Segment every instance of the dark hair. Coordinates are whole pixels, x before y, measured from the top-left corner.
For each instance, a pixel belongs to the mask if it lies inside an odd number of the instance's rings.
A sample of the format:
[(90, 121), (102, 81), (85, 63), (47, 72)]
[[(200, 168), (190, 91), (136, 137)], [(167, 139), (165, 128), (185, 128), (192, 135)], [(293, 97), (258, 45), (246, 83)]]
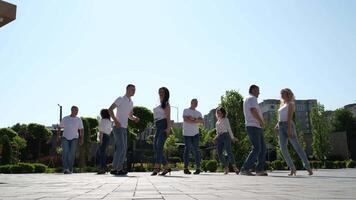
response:
[(75, 109), (79, 110), (80, 109), (76, 106), (74, 105), (70, 108), (72, 109), (70, 110)]
[(136, 86), (132, 84), (128, 84), (126, 87), (126, 91), (127, 90), (131, 87), (135, 87)]
[(227, 115), (227, 114), (226, 110), (222, 107), (218, 107), (216, 110), (216, 114), (219, 110), (222, 114), (224, 119)]
[(249, 89), (249, 93), (251, 94), (253, 90), (260, 88), (256, 85), (251, 85)]
[(161, 87), (159, 90), (159, 91), (162, 90), (164, 91), (164, 96), (161, 102), (161, 108), (164, 109), (166, 108), (169, 102), (170, 94), (169, 90), (165, 87)]
[(110, 117), (109, 110), (107, 109), (102, 109), (100, 112), (101, 118), (104, 119), (109, 119), (110, 121)]

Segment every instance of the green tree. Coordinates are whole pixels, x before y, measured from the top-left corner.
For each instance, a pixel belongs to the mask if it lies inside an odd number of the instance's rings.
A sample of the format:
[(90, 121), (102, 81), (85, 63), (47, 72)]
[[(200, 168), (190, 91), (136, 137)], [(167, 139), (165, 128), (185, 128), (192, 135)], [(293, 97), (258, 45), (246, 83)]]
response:
[(346, 131), (348, 132), (353, 131), (354, 127), (354, 123), (355, 119), (351, 111), (343, 108), (341, 109), (339, 109), (335, 110), (334, 114), (334, 118), (333, 123), (335, 131)]
[(313, 137), (313, 141), (312, 145), (313, 149), (313, 154), (316, 158), (320, 160), (325, 161), (330, 151), (330, 142), (329, 140), (332, 127), (329, 119), (322, 104), (318, 103), (318, 105), (317, 105), (312, 108), (311, 115), (311, 125)]
[(134, 123), (133, 121), (129, 120), (128, 126), (131, 131), (137, 134), (139, 134), (145, 131), (148, 125), (149, 125), (153, 124), (154, 118), (153, 120), (153, 115), (152, 111), (144, 107), (136, 106), (133, 109), (133, 111), (134, 115), (141, 119), (140, 120), (138, 123)]
[(169, 135), (165, 143), (164, 148), (165, 153), (167, 157), (167, 158), (174, 157), (178, 155), (178, 148), (176, 142), (177, 144), (177, 140), (175, 136), (176, 135), (170, 134), (172, 135)]
[(36, 145), (36, 149), (33, 149), (34, 158), (36, 159), (37, 158), (41, 155), (42, 145), (44, 142), (45, 144), (52, 134), (52, 132), (47, 128), (43, 125), (34, 123), (32, 123), (28, 125), (28, 132), (29, 136), (33, 139)]
[(87, 162), (89, 155), (89, 150), (91, 143), (91, 129), (89, 120), (86, 118), (82, 117), (81, 119), (82, 119), (84, 130), (84, 141), (83, 145), (79, 146), (79, 167), (81, 168), (85, 168), (87, 164)]
[(238, 145), (233, 145), (234, 155), (237, 155), (236, 160), (239, 165), (243, 163), (243, 162), (247, 156), (250, 149), (250, 144), (247, 137), (245, 129), (245, 125), (244, 120), (245, 122), (243, 111), (243, 102), (244, 100), (242, 95), (237, 91), (233, 90), (229, 90), (221, 97), (221, 101), (219, 105), (220, 106), (226, 109), (226, 110), (228, 114), (227, 116), (230, 122), (232, 130), (235, 135), (235, 137), (239, 139), (239, 141), (240, 141)]
[(85, 118), (87, 120), (89, 127), (90, 131), (88, 136), (89, 136), (90, 141), (87, 142), (97, 142), (97, 135), (99, 131), (99, 127), (98, 129), (99, 124), (98, 119), (89, 117), (82, 117)]
[(26, 124), (22, 124), (18, 123), (11, 127), (12, 131), (13, 129), (16, 133), (17, 131), (17, 134), (23, 137), (28, 133), (28, 126)]
[(12, 149), (9, 137), (7, 136), (9, 135), (4, 134), (3, 136), (2, 134), (1, 141), (3, 147), (2, 148), (1, 156), (2, 154), (1, 163), (2, 165), (11, 164), (12, 162)]
[(0, 138), (1, 138), (5, 135), (7, 135), (10, 141), (16, 136), (17, 136), (17, 134), (13, 129), (9, 128), (1, 128), (0, 131)]

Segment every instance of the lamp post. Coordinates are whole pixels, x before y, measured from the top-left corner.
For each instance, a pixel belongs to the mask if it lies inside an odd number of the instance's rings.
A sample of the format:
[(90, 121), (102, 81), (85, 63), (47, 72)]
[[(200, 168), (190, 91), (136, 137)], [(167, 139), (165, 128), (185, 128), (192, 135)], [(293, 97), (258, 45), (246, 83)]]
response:
[(62, 106), (60, 104), (56, 104), (59, 106), (60, 111), (59, 118), (59, 122), (63, 121), (62, 120)]
[(171, 106), (171, 107), (176, 109), (177, 111), (177, 123), (179, 123), (179, 108), (176, 106)]

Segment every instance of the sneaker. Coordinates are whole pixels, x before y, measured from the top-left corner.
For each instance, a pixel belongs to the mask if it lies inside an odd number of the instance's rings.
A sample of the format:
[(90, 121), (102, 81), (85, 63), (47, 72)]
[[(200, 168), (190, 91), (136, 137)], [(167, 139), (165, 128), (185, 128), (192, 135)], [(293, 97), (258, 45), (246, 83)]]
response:
[(197, 175), (198, 175), (202, 172), (201, 171), (200, 169), (196, 169), (196, 171), (192, 174)]
[(111, 169), (110, 174), (114, 175), (118, 175), (118, 171), (116, 170), (112, 170)]
[(247, 176), (255, 176), (255, 174), (254, 174), (249, 171), (242, 171), (241, 170), (240, 175)]
[(121, 170), (117, 172), (117, 175), (121, 175), (121, 176), (129, 174), (128, 173), (128, 172), (124, 170)]
[(184, 174), (191, 175), (189, 174), (193, 174), (188, 170), (190, 169), (184, 169)]
[(67, 168), (65, 171), (64, 169), (64, 174), (71, 174), (71, 173)]
[(266, 171), (262, 171), (260, 172), (256, 172), (256, 176), (268, 176), (268, 173)]

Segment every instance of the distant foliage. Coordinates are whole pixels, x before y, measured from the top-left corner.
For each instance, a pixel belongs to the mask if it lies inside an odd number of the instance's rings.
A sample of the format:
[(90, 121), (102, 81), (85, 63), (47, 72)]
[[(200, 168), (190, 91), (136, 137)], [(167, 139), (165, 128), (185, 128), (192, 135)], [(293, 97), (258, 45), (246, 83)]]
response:
[(13, 156), (11, 144), (8, 135), (4, 134), (2, 137), (2, 149), (1, 156), (2, 154), (1, 163), (2, 165), (11, 164), (12, 162), (12, 154)]

